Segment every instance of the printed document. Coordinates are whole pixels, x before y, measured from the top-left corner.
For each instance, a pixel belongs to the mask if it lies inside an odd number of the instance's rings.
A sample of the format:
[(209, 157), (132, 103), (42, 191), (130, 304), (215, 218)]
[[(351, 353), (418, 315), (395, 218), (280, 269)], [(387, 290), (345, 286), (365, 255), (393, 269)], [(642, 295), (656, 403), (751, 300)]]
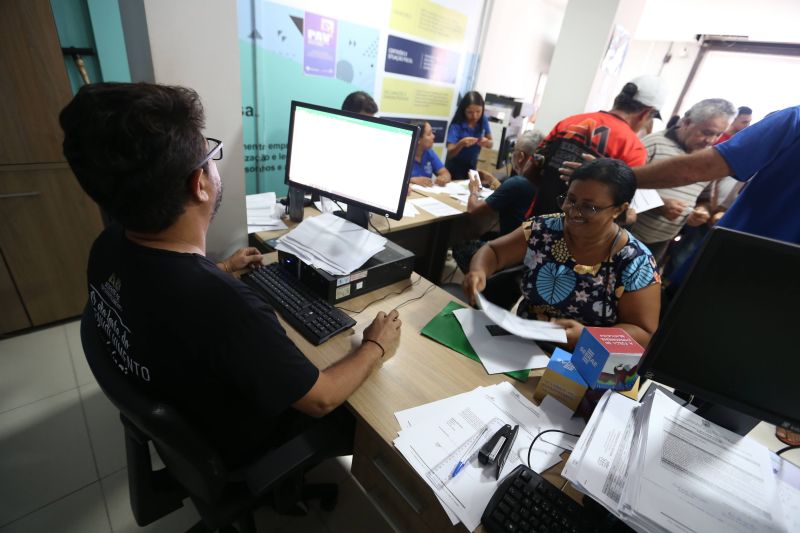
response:
[(429, 196), (424, 198), (419, 198), (406, 201), (412, 203), (415, 207), (420, 208), (437, 217), (458, 215), (462, 213), (461, 211)]
[(535, 320), (524, 319), (490, 302), (479, 292), (476, 297), (480, 308), (490, 320), (507, 331), (517, 336), (527, 339), (546, 341), (557, 343), (567, 343), (566, 331), (563, 327), (550, 322)]

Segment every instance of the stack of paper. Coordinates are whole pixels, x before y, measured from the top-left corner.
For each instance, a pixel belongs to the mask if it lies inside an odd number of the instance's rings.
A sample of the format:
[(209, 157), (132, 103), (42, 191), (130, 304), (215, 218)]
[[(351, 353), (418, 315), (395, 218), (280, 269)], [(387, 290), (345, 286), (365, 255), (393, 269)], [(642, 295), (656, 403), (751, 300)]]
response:
[(435, 216), (449, 216), (462, 214), (462, 212), (457, 209), (431, 197), (430, 197), (407, 200), (406, 205), (410, 203), (414, 205), (415, 207), (420, 208)]
[(488, 301), (482, 294), (478, 292), (477, 297), (478, 306), (490, 320), (510, 333), (526, 339), (545, 341), (557, 343), (567, 343), (566, 331), (564, 327), (551, 322), (522, 318)]
[[(548, 396), (538, 407), (525, 398), (508, 381), (489, 387), (484, 387), (439, 401), (395, 413), (402, 429), (394, 443), (398, 450), (436, 494), (454, 525), (461, 521), (470, 532), (480, 524), (480, 517), (498, 485), (495, 467), (482, 467), (477, 458), (477, 451), (503, 424), (520, 425), (519, 432), (501, 475), (501, 479), (521, 463), (527, 463), (528, 449), (535, 435), (546, 429), (558, 429), (579, 435), (584, 425), (581, 419), (572, 417), (572, 411)], [(559, 434), (547, 434), (537, 440), (530, 457), (531, 467), (539, 473), (561, 461), (559, 455), (574, 444), (575, 438)], [(456, 477), (452, 477), (453, 467), (474, 442), (474, 452), (467, 457), (467, 464)]]
[(281, 219), (281, 215), (284, 210), (283, 206), (278, 205), (276, 201), (276, 194), (273, 192), (246, 195), (246, 208), (248, 229), (248, 233), (252, 233), (262, 231), (268, 231), (288, 228)]
[[(777, 532), (790, 530), (782, 505), (797, 505), (797, 490), (791, 487), (779, 493), (778, 477), (773, 470), (771, 454), (764, 446), (708, 422), (684, 408), (654, 386), (640, 404), (610, 391), (603, 397), (574, 450), (562, 474), (580, 489), (602, 504), (636, 530), (647, 532), (686, 531)], [(782, 497), (791, 503), (781, 504)]]
[(386, 238), (371, 232), (333, 214), (327, 213), (315, 217), (307, 218), (294, 229), (280, 238), (275, 249), (293, 254), (306, 263), (321, 269), (333, 275), (344, 275), (349, 274), (361, 266), (374, 255), (385, 248)]

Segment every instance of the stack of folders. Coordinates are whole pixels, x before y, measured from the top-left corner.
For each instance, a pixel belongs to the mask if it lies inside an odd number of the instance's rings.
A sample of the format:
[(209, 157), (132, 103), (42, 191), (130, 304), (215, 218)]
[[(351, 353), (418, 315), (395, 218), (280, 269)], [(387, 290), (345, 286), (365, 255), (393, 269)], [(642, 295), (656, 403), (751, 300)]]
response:
[(331, 213), (326, 213), (319, 216), (307, 218), (294, 229), (279, 239), (275, 249), (293, 254), (306, 263), (334, 275), (344, 275), (349, 274), (361, 266), (373, 256), (384, 249), (387, 241), (384, 237), (371, 232)]
[[(572, 418), (572, 412), (556, 400), (546, 397), (540, 406), (536, 406), (522, 395), (507, 381), (493, 386), (478, 388), (472, 391), (395, 413), (401, 429), (394, 442), (395, 446), (434, 492), (453, 525), (462, 522), (470, 532), (478, 527), (482, 514), (498, 485), (497, 465), (483, 466), (478, 458), (478, 452), (504, 425), (520, 426), (500, 472), (500, 481), (520, 463), (527, 464), (528, 449), (534, 437), (542, 430), (557, 429), (579, 435), (585, 424), (581, 418)], [(574, 445), (575, 437), (549, 432), (538, 439), (530, 455), (530, 466), (539, 473), (560, 462), (560, 454)], [(455, 468), (462, 462), (464, 467)]]
[(656, 387), (651, 387), (641, 404), (609, 390), (602, 398), (562, 472), (578, 489), (589, 495), (634, 529), (641, 532), (691, 531), (719, 531), (747, 533), (800, 531), (800, 469), (781, 459), (759, 443), (715, 425), (686, 409)]

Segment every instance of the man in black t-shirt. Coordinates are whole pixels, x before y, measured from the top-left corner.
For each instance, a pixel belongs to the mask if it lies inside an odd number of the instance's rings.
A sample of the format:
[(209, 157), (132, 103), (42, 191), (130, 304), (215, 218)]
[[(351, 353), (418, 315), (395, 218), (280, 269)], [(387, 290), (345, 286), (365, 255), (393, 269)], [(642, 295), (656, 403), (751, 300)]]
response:
[(231, 467), (240, 466), (288, 437), (306, 415), (320, 418), (338, 407), (366, 378), (382, 358), (396, 351), (401, 325), (397, 312), (380, 313), (364, 332), (362, 345), (333, 366), (319, 371), (286, 336), (273, 311), (257, 294), (230, 273), (261, 262), (257, 249), (245, 247), (217, 265), (205, 257), (206, 232), (222, 200), (222, 183), (214, 161), (222, 157), (222, 142), (203, 137), (204, 114), (198, 95), (190, 89), (149, 84), (100, 83), (83, 86), (59, 116), (65, 135), (63, 151), (82, 188), (116, 221), (93, 244), (88, 267), (89, 298), (100, 333), (109, 346), (109, 354), (129, 381), (146, 393), (173, 403), (209, 440)]

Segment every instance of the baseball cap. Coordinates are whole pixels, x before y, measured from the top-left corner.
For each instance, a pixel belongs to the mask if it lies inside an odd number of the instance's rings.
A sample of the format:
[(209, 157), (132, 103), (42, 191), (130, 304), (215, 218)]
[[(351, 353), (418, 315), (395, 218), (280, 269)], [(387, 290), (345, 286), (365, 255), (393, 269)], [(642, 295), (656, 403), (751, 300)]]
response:
[(660, 119), (660, 110), (666, 101), (667, 93), (667, 86), (663, 79), (657, 76), (651, 75), (643, 75), (633, 79), (629, 82), (636, 86), (636, 92), (631, 95), (632, 99), (639, 102), (644, 105), (653, 107), (656, 111), (653, 116)]

